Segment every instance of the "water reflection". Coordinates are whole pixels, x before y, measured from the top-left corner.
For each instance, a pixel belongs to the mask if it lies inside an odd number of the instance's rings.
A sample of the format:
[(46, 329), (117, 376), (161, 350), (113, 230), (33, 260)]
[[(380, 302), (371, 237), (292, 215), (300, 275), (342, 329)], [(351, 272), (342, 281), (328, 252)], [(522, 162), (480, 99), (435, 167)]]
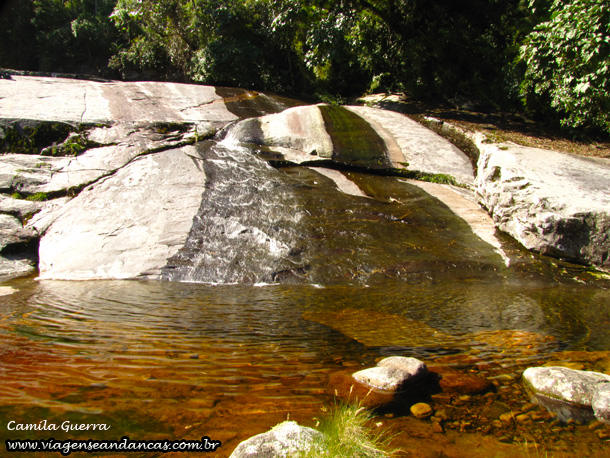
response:
[[(598, 289), (583, 287), (522, 288), (501, 279), (458, 283), (443, 281), (415, 286), (393, 280), (377, 286), (338, 285), (321, 288), (306, 285), (246, 286), (211, 286), (181, 283), (124, 281), (104, 282), (64, 282), (21, 280), (10, 283), (19, 292), (0, 298), (1, 324), (0, 421), (53, 419), (111, 423), (114, 428), (105, 434), (112, 438), (128, 432), (138, 438), (165, 436), (193, 438), (192, 433), (217, 434), (216, 439), (235, 442), (287, 418), (311, 420), (321, 403), (331, 401), (324, 389), (328, 375), (346, 366), (370, 364), (382, 354), (418, 355), (430, 361), (446, 355), (476, 353), (478, 361), (498, 362), (506, 373), (536, 362), (563, 348), (593, 345), (597, 348), (610, 348), (606, 328), (597, 326), (608, 314), (607, 295)], [(242, 423), (238, 431), (229, 420), (238, 415)], [(590, 307), (565, 307), (565, 303), (586, 303)], [(495, 331), (499, 329), (520, 329), (520, 333)], [(535, 335), (555, 335), (549, 340)]]

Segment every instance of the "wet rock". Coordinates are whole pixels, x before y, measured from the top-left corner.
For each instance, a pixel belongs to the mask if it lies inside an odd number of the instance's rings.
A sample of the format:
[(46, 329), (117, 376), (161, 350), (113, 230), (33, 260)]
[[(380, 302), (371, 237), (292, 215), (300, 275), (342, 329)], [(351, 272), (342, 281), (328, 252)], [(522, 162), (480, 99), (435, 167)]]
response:
[(481, 411), (481, 417), (493, 420), (500, 418), (500, 416), (510, 411), (510, 407), (501, 402), (495, 401), (494, 402)]
[(283, 154), (286, 159), (295, 162), (309, 161), (317, 159), (328, 159), (332, 157), (333, 151), (333, 145), (332, 140), (326, 129), (322, 114), (318, 106), (305, 106), (291, 108), (279, 113), (245, 120), (240, 122), (230, 130), (232, 139), (243, 143), (251, 143), (273, 147)]
[(610, 384), (605, 384), (600, 387), (597, 390), (594, 394), (592, 400), (592, 407), (596, 418), (602, 422), (610, 424)]
[(392, 391), (386, 391), (374, 389), (370, 386), (357, 382), (352, 375), (352, 370), (341, 371), (331, 374), (325, 391), (330, 395), (349, 402), (358, 402), (367, 408), (377, 408), (390, 405), (398, 401), (399, 393)]
[(533, 367), (527, 369), (522, 376), (527, 389), (531, 392), (538, 403), (557, 413), (562, 420), (575, 419), (581, 421), (586, 421), (593, 418), (592, 401), (595, 394), (602, 386), (610, 383), (610, 376), (596, 372), (575, 370), (563, 367)]
[(414, 417), (420, 419), (424, 419), (430, 417), (433, 413), (433, 409), (429, 404), (425, 403), (418, 403), (411, 406), (410, 410)]
[(230, 458), (248, 458), (252, 457), (263, 458), (285, 458), (300, 453), (306, 452), (312, 447), (314, 443), (319, 442), (323, 439), (323, 434), (318, 431), (311, 428), (300, 426), (296, 422), (288, 421), (276, 426), (269, 431), (255, 436), (239, 444), (230, 456)]
[(499, 416), (500, 421), (504, 424), (508, 425), (512, 424), (515, 420), (515, 414), (512, 412), (507, 412)]
[(467, 374), (447, 372), (442, 375), (439, 385), (443, 392), (447, 393), (466, 394), (477, 394), (482, 393), (490, 389), (493, 385), (490, 381), (482, 377), (470, 374)]
[(409, 383), (417, 381), (426, 376), (428, 372), (427, 367), (425, 363), (416, 358), (410, 357), (393, 356), (391, 357), (385, 358), (377, 363), (377, 367), (386, 367), (401, 370), (409, 375)]
[(359, 371), (353, 374), (353, 378), (358, 382), (369, 386), (375, 389), (392, 392), (401, 391), (410, 381), (412, 376), (408, 373), (399, 369), (388, 367), (374, 367)]

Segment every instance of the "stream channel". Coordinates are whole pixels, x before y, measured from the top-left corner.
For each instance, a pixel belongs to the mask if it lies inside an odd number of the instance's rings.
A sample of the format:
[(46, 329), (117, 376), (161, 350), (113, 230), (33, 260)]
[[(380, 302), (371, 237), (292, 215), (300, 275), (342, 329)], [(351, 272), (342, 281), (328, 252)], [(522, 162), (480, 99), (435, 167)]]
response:
[[(212, 456), (228, 457), (238, 443), (289, 418), (310, 427), (335, 397), (326, 387), (330, 374), (373, 365), (378, 358), (391, 355), (416, 356), (425, 362), (488, 378), (495, 383), (489, 394), (448, 400), (457, 406), (439, 434), (428, 422), (414, 419), (407, 410), (382, 413), (377, 421), (389, 428), (404, 456), (531, 456), (548, 452), (552, 456), (586, 456), (604, 452), (604, 444), (587, 425), (568, 425), (545, 422), (492, 428), (481, 411), (493, 401), (517, 412), (529, 399), (519, 378), (526, 367), (576, 358), (583, 369), (599, 369), (610, 360), (610, 281), (588, 269), (531, 254), (506, 237), (501, 237), (511, 266), (443, 204), (403, 178), (364, 171), (361, 166), (342, 171), (366, 196), (349, 195), (339, 191), (332, 181), (313, 167), (269, 164), (269, 152), (231, 142), (229, 137), (198, 143), (208, 182), (200, 210), (184, 248), (167, 263), (163, 281), (40, 281), (25, 277), (4, 283), (18, 291), (0, 298), (0, 423), (37, 423), (108, 424), (108, 431), (11, 431), (8, 438), (103, 439), (199, 439), (205, 435), (223, 444)], [(190, 454), (135, 453), (124, 456), (184, 456)], [(59, 453), (31, 453), (27, 456), (55, 456)]]

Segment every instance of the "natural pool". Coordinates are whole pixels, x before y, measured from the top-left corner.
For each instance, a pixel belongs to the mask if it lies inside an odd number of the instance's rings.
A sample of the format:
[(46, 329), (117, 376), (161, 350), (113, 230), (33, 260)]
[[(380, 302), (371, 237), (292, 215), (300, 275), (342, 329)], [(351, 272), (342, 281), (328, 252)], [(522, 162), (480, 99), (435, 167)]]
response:
[[(430, 366), (488, 378), (494, 385), (486, 394), (425, 399), (447, 415), (441, 431), (435, 431), (430, 422), (414, 419), (406, 409), (382, 413), (374, 422), (388, 428), (404, 457), (607, 456), (603, 435), (586, 425), (560, 424), (541, 414), (530, 422), (498, 424), (498, 415), (506, 410), (518, 413), (532, 407), (519, 379), (526, 366), (557, 362), (584, 369), (610, 371), (610, 280), (601, 273), (529, 254), (505, 237), (502, 246), (511, 266), (442, 203), (401, 178), (364, 173), (358, 166), (342, 172), (365, 196), (349, 195), (339, 191), (332, 180), (314, 168), (267, 162), (274, 152), (215, 140), (202, 141), (197, 146), (207, 178), (202, 204), (184, 248), (167, 262), (163, 281), (39, 281), (30, 277), (4, 282), (0, 300), (0, 424), (5, 425), (4, 438), (62, 439), (199, 439), (206, 436), (223, 444), (212, 456), (227, 457), (240, 442), (289, 418), (310, 427), (334, 398), (330, 375), (371, 365), (380, 357), (395, 355), (419, 357)], [(110, 428), (102, 431), (10, 431), (8, 425), (40, 423), (104, 425)], [(155, 453), (101, 455), (116, 457), (189, 456)], [(28, 456), (59, 456), (45, 452)]]
[[(439, 362), (499, 379), (497, 396), (528, 398), (520, 389), (519, 374), (525, 367), (555, 359), (557, 352), (568, 350), (602, 351), (610, 349), (610, 302), (607, 282), (599, 281), (577, 267), (561, 270), (544, 262), (527, 261), (547, 272), (532, 280), (528, 271), (492, 279), (469, 278), (461, 273), (459, 283), (448, 279), (413, 285), (391, 279), (373, 286), (334, 285), (321, 288), (310, 285), (242, 286), (130, 281), (68, 282), (21, 279), (7, 283), (17, 292), (0, 298), (2, 368), (0, 372), (0, 423), (85, 423), (110, 425), (105, 432), (5, 432), (5, 438), (76, 438), (117, 439), (126, 435), (133, 439), (198, 439), (205, 435), (224, 443), (214, 456), (227, 456), (239, 442), (288, 418), (312, 425), (322, 406), (333, 401), (325, 389), (328, 376), (337, 371), (373, 363), (380, 355), (413, 355), (431, 364)], [(408, 448), (416, 438), (431, 449), (446, 447), (448, 456), (467, 456), (473, 441), (479, 440), (483, 454), (493, 450), (504, 457), (523, 449), (496, 441), (497, 437), (472, 430), (453, 431), (449, 423), (446, 434), (433, 433), (427, 424), (396, 411), (394, 418), (381, 417), (383, 424), (402, 430)], [(596, 436), (576, 436), (565, 427), (556, 436), (570, 435), (593, 451), (604, 445)], [(511, 329), (532, 332), (515, 337), (512, 333), (481, 332)], [(540, 443), (540, 447), (553, 449), (553, 444)], [(125, 456), (159, 456), (154, 454), (130, 454)]]

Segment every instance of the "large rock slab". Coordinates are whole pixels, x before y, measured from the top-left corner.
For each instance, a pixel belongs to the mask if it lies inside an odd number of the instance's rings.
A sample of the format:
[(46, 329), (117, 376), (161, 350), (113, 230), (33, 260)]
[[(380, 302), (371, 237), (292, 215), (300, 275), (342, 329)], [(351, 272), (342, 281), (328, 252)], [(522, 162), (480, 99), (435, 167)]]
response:
[(231, 113), (214, 87), (209, 86), (155, 82), (124, 82), (112, 81), (104, 82), (80, 80), (65, 78), (37, 77), (13, 75), (11, 79), (0, 79), (0, 111), (2, 118), (48, 120), (83, 123), (128, 122), (191, 122), (212, 120), (224, 124), (239, 118), (235, 114)]
[(230, 458), (284, 458), (307, 452), (316, 443), (320, 443), (324, 437), (322, 433), (311, 428), (301, 426), (292, 421), (287, 421), (276, 426), (269, 431), (255, 436), (240, 443), (230, 456)]
[(157, 278), (160, 270), (185, 241), (200, 203), (205, 183), (205, 176), (197, 161), (195, 148), (190, 146), (139, 157), (112, 175), (87, 188), (71, 201), (51, 212), (34, 218), (28, 226), (42, 233), (39, 251), (40, 277), (44, 279), (67, 279), (76, 280), (110, 278), (135, 278), (140, 277)]
[(487, 144), (480, 137), (477, 143), (480, 153), (476, 183), (476, 190), (479, 202), (487, 209), (499, 229), (509, 234), (527, 248), (545, 255), (610, 269), (610, 160), (579, 157), (552, 151), (509, 144)]
[(392, 111), (372, 107), (356, 106), (349, 106), (348, 108), (364, 118), (385, 138), (389, 136), (394, 140), (408, 165), (406, 169), (432, 174), (442, 174), (452, 176), (459, 184), (470, 186), (474, 185), (474, 174), (471, 161), (461, 150), (439, 135), (403, 114)]
[[(473, 170), (469, 158), (461, 151), (439, 135), (401, 114), (376, 108), (355, 106), (333, 107), (326, 105), (292, 107), (280, 113), (244, 120), (233, 126), (227, 137), (229, 141), (253, 144), (271, 148), (286, 160), (296, 163), (311, 163), (315, 161), (332, 160), (337, 163), (376, 168), (391, 168), (428, 174), (444, 174), (452, 177), (460, 184), (472, 186), (474, 182)], [(376, 149), (380, 152), (371, 155)]]

